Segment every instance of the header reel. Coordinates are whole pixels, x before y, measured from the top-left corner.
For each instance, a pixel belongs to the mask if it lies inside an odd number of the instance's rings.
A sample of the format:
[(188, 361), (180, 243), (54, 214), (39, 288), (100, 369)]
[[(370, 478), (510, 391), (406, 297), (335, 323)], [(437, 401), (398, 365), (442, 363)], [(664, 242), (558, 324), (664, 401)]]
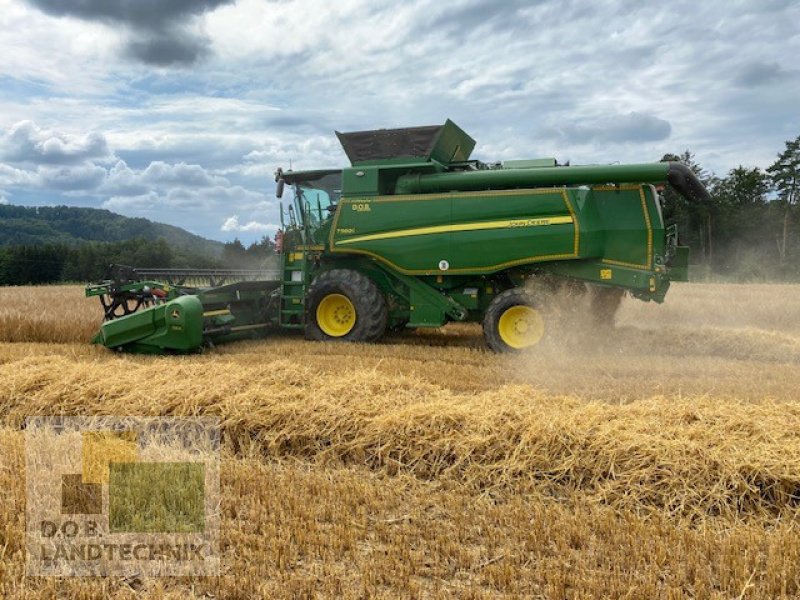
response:
[(170, 286), (157, 281), (142, 281), (136, 269), (129, 266), (111, 264), (107, 270), (103, 281), (86, 287), (86, 296), (98, 296), (104, 311), (104, 320), (109, 321), (132, 314), (143, 308), (148, 308), (176, 295)]

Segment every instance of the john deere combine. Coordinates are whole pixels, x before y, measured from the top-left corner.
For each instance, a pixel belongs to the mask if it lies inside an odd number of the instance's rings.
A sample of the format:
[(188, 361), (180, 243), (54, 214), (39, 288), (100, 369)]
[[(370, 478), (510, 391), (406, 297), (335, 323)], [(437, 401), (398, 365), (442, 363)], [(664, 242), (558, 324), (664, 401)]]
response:
[[(481, 321), (488, 346), (497, 351), (520, 350), (537, 344), (549, 330), (550, 295), (535, 291), (548, 288), (591, 289), (601, 318), (625, 291), (640, 300), (662, 302), (671, 281), (687, 279), (688, 248), (677, 245), (677, 229), (663, 225), (659, 191), (667, 183), (692, 202), (707, 201), (707, 193), (689, 168), (679, 163), (616, 165), (559, 166), (554, 159), (516, 160), (490, 165), (470, 158), (475, 141), (450, 120), (445, 125), (337, 134), (352, 166), (342, 169), (276, 172), (278, 198), (289, 185), (294, 196), (278, 236), (281, 263), (279, 272), (157, 272), (116, 268), (106, 281), (87, 287), (87, 294), (102, 297), (106, 320), (94, 341), (116, 349), (143, 353), (192, 352), (207, 344), (285, 329), (301, 329), (310, 340), (378, 341), (388, 330), (439, 326), (452, 321)], [(206, 286), (193, 287), (186, 282), (202, 274), (210, 278)]]

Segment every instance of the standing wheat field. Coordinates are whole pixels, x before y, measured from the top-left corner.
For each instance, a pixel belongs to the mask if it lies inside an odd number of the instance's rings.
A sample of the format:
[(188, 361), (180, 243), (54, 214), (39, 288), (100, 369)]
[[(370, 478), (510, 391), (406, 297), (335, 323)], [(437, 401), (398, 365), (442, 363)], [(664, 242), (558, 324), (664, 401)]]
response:
[[(290, 334), (230, 344), (191, 357), (124, 356), (87, 343), (101, 321), (100, 305), (85, 299), (79, 287), (0, 287), (0, 597), (243, 598), (383, 597), (434, 598), (799, 598), (800, 592), (800, 285), (675, 284), (663, 306), (625, 299), (614, 329), (576, 331), (553, 337), (528, 355), (500, 356), (487, 352), (477, 325), (448, 326), (439, 331), (403, 333), (376, 345), (307, 342)], [(221, 576), (217, 578), (25, 578), (25, 467), (22, 425), (27, 416), (50, 415), (211, 415), (220, 418), (222, 430)]]

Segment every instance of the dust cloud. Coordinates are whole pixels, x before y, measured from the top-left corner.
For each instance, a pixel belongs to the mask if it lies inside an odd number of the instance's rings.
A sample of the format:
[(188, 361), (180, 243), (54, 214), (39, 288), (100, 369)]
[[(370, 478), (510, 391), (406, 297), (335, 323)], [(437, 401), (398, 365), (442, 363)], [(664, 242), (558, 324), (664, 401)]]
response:
[(550, 312), (550, 328), (541, 343), (532, 350), (507, 360), (508, 367), (514, 378), (543, 388), (549, 392), (615, 402), (625, 402), (644, 397), (664, 396), (675, 397), (712, 395), (718, 397), (795, 400), (800, 379), (800, 285), (674, 284), (663, 304), (648, 303), (629, 297), (623, 298), (612, 322), (592, 314), (590, 293), (577, 298), (560, 293), (546, 298), (559, 308)]

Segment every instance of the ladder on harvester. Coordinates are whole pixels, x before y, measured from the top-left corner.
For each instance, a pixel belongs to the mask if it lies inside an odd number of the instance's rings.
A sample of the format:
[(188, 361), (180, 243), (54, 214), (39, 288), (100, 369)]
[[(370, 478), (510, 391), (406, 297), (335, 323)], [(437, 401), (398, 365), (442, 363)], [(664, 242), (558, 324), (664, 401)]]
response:
[[(292, 251), (284, 251), (282, 260), (281, 279), (281, 290), (280, 309), (278, 317), (280, 327), (299, 329), (304, 327), (305, 315), (305, 297), (308, 280), (308, 253), (306, 244), (310, 241), (310, 234), (306, 218), (301, 216), (303, 224), (301, 231), (303, 243)], [(310, 207), (306, 206), (305, 211), (307, 215)]]
[(304, 324), (305, 299), (308, 256), (304, 248), (302, 251), (284, 253), (281, 284), (281, 303), (279, 317), (279, 325), (288, 328), (302, 328)]

